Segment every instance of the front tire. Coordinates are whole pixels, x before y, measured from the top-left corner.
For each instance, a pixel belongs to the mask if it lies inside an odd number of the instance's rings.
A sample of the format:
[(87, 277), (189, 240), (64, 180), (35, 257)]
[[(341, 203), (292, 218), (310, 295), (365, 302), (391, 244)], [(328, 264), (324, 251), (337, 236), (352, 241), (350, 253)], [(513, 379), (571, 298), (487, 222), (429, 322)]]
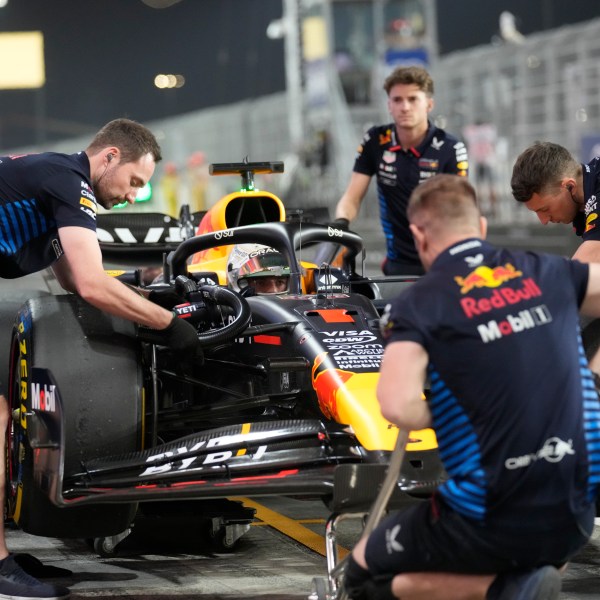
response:
[(65, 453), (64, 477), (81, 471), (82, 460), (139, 450), (142, 419), (142, 381), (138, 343), (135, 339), (133, 324), (103, 313), (76, 296), (64, 295), (30, 300), (19, 310), (12, 337), (9, 394), (9, 404), (12, 415), (7, 439), (8, 487), (8, 511), (15, 521), (26, 533), (51, 537), (93, 538), (114, 535), (128, 529), (135, 514), (136, 504), (106, 504), (61, 508), (51, 502), (46, 491), (34, 479), (34, 452), (29, 442), (26, 415), (32, 412), (32, 376), (35, 369), (42, 369), (51, 375), (61, 398)]

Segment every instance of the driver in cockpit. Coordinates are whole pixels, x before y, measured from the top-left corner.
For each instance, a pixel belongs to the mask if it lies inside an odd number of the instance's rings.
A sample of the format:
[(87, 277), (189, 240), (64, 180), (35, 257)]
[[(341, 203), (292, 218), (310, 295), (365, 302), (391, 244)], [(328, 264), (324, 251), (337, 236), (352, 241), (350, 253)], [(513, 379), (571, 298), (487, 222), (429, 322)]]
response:
[(245, 296), (254, 295), (283, 294), (288, 292), (289, 285), (290, 269), (282, 254), (273, 248), (259, 244), (241, 244), (233, 247), (228, 259), (227, 268), (227, 275), (229, 287)]

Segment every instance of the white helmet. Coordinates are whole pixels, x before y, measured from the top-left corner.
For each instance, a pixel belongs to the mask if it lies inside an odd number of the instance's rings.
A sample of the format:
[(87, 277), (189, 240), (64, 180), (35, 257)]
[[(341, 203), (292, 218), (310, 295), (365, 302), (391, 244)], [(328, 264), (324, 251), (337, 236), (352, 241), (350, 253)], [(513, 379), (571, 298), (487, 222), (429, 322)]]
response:
[(285, 278), (285, 289), (265, 293), (283, 293), (287, 291), (289, 282), (290, 269), (281, 253), (270, 247), (258, 244), (241, 244), (234, 247), (230, 253), (227, 266), (227, 275), (229, 286), (234, 290), (239, 292), (248, 288), (250, 284), (258, 279), (267, 277), (276, 278)]

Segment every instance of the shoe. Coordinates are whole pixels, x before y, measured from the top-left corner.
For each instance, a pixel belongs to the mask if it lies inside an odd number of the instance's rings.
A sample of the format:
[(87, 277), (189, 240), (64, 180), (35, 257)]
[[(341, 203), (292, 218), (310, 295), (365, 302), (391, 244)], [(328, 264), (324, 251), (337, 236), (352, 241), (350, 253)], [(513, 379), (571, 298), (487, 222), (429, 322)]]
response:
[(494, 582), (488, 594), (488, 600), (558, 600), (561, 588), (561, 575), (554, 566), (545, 566), (534, 570), (507, 572), (500, 575)]
[(69, 597), (70, 591), (65, 587), (42, 583), (25, 572), (16, 562), (13, 555), (9, 555), (8, 557), (0, 561), (0, 599), (9, 600), (62, 600)]
[(69, 577), (73, 575), (71, 570), (42, 563), (40, 560), (30, 554), (24, 553), (12, 554), (16, 563), (29, 575), (37, 579), (54, 578)]

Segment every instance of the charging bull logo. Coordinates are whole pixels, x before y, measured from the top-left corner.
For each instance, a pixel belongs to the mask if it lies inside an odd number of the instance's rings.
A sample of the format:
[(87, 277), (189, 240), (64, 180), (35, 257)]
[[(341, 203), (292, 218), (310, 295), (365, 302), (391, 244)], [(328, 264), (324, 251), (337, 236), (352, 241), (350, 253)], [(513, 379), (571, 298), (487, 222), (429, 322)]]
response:
[(323, 352), (317, 356), (314, 362), (312, 370), (312, 385), (317, 395), (320, 410), (326, 418), (330, 419), (337, 420), (338, 414), (336, 393), (353, 374), (352, 372), (340, 370), (342, 369), (333, 368), (327, 352)]
[(513, 265), (506, 263), (503, 267), (502, 265), (492, 268), (485, 265), (479, 266), (465, 277), (457, 276), (453, 277), (460, 288), (461, 294), (469, 293), (472, 289), (486, 287), (491, 288), (495, 288), (512, 279), (517, 278), (522, 276), (522, 272), (516, 269)]
[(586, 219), (585, 225), (585, 229), (584, 233), (586, 233), (590, 231), (595, 228), (597, 224), (596, 221), (598, 217), (598, 213), (591, 213)]

